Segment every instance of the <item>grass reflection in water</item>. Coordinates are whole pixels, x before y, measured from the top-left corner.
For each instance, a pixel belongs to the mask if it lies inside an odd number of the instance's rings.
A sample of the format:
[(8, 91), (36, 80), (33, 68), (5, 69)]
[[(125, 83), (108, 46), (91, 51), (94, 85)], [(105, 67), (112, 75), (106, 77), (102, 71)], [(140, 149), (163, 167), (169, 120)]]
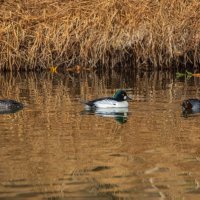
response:
[[(53, 75), (48, 73), (34, 74), (0, 74), (1, 98), (16, 99), (26, 105), (24, 109), (16, 113), (0, 116), (0, 130), (1, 134), (0, 141), (1, 148), (0, 155), (0, 187), (1, 191), (0, 198), (14, 199), (15, 197), (19, 199), (85, 199), (133, 199), (186, 198), (199, 198), (198, 184), (200, 180), (199, 167), (199, 143), (199, 117), (198, 113), (187, 118), (181, 116), (182, 110), (181, 101), (192, 97), (199, 98), (199, 89), (200, 82), (198, 78), (194, 77), (186, 81), (175, 80), (175, 75), (170, 72), (151, 71), (139, 71), (130, 73), (129, 77), (122, 73), (112, 72), (112, 75), (104, 76), (95, 73), (72, 75), (68, 76), (58, 73)], [(96, 109), (89, 111), (84, 110), (80, 100), (94, 99), (103, 96), (111, 96), (118, 88), (127, 88), (133, 100), (129, 105), (128, 110), (118, 110), (104, 111)], [(123, 118), (125, 123), (121, 124), (112, 119)]]

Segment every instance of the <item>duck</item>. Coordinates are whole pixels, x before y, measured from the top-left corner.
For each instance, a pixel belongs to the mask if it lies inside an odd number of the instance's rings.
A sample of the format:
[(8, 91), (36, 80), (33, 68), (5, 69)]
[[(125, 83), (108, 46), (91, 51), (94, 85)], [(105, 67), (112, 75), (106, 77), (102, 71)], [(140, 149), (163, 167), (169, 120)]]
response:
[(118, 108), (127, 108), (128, 106), (128, 101), (131, 100), (133, 100), (127, 95), (126, 91), (122, 90), (119, 90), (115, 92), (115, 94), (111, 97), (105, 97), (96, 99), (86, 102), (85, 101), (86, 108)]
[(22, 109), (23, 108), (23, 104), (14, 100), (8, 99), (2, 99), (4, 100), (0, 100), (0, 114), (13, 113), (17, 111)]
[(198, 99), (186, 99), (188, 100), (184, 100), (182, 104), (183, 111), (187, 111), (198, 112), (200, 111), (200, 100)]

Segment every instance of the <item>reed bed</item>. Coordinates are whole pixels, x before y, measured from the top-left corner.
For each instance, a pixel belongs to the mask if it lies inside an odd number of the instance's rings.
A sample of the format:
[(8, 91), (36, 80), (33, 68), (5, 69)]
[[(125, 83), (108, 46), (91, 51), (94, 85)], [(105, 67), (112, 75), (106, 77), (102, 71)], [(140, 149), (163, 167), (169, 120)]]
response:
[(130, 62), (135, 64), (133, 66), (139, 67), (151, 65), (155, 68), (165, 66), (170, 67), (181, 64), (190, 64), (197, 66), (200, 62), (200, 4), (199, 0), (126, 0), (122, 1), (114, 0), (52, 0), (0, 0), (0, 70), (31, 70), (46, 69), (52, 66), (58, 66), (63, 69), (76, 64), (86, 65), (90, 67), (105, 65), (108, 68), (113, 67), (118, 63)]

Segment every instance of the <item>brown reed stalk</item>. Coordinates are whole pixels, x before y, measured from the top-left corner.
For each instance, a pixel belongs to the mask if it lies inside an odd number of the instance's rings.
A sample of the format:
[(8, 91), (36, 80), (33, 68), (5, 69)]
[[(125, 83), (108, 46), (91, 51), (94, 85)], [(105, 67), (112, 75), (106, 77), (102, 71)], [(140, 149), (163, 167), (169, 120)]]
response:
[(98, 63), (105, 64), (109, 69), (110, 63), (114, 64), (123, 60), (128, 54), (134, 61), (137, 67), (150, 64), (155, 67), (162, 66), (172, 67), (173, 63), (182, 64), (190, 63), (196, 65), (200, 63), (200, 4), (199, 0), (128, 0), (121, 1), (113, 0), (108, 1), (102, 0), (94, 0), (90, 1), (86, 0), (28, 0), (7, 0), (0, 3), (0, 70), (27, 70), (46, 69), (53, 65), (64, 67), (77, 63), (88, 64), (92, 67)]

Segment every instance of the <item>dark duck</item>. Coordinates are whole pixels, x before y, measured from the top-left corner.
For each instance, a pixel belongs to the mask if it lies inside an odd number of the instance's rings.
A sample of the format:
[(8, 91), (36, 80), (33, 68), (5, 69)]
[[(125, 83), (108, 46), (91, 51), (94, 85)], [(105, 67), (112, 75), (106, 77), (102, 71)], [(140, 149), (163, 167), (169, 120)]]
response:
[(188, 100), (184, 100), (182, 104), (182, 109), (184, 113), (189, 113), (187, 114), (191, 113), (195, 113), (200, 112), (200, 100), (198, 99), (186, 99)]
[(0, 114), (4, 114), (13, 113), (17, 112), (17, 111), (22, 109), (23, 108), (23, 104), (14, 100), (6, 99), (4, 100), (0, 100)]

